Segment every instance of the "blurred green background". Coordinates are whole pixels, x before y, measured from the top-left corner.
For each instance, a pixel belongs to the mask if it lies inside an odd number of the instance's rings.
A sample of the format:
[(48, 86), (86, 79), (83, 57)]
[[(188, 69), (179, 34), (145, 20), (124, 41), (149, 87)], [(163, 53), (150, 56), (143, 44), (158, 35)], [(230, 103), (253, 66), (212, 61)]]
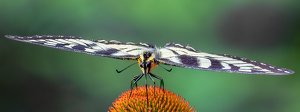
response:
[[(117, 97), (130, 88), (130, 80), (141, 72), (137, 65), (132, 67), (120, 74), (116, 73), (115, 69), (121, 69), (134, 62), (113, 59), (44, 47), (15, 41), (7, 39), (3, 35), (18, 35), (22, 36), (43, 35), (67, 35), (80, 36), (87, 39), (93, 39), (118, 40), (122, 42), (147, 42), (159, 46), (163, 46), (168, 42), (180, 43), (185, 45), (189, 44), (196, 49), (206, 52), (221, 54), (229, 54), (267, 63), (277, 66), (294, 70), (295, 74), (283, 76), (252, 75), (246, 74), (224, 73), (165, 66), (167, 68), (173, 68), (173, 72), (167, 72), (160, 68), (156, 68), (153, 73), (162, 77), (165, 82), (165, 88), (178, 94), (190, 102), (190, 106), (195, 106), (195, 110), (203, 112), (300, 112), (300, 78), (299, 74), (300, 52), (300, 7), (300, 3), (295, 0), (287, 0), (277, 1), (265, 0), (261, 2), (251, 2), (251, 0), (213, 1), (102, 1), (53, 0), (49, 1), (39, 0), (0, 0), (0, 36), (0, 58), (1, 62), (0, 79), (0, 112), (102, 112), (107, 111)], [(144, 85), (144, 78), (137, 84)], [(153, 83), (149, 80), (149, 84)]]

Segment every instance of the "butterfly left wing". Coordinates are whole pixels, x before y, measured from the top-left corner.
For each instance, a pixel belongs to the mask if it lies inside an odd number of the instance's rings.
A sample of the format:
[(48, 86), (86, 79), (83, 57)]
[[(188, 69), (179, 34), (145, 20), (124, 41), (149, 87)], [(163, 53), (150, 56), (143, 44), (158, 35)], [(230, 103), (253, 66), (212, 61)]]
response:
[(84, 53), (92, 55), (96, 55), (113, 58), (120, 59), (137, 60), (139, 57), (140, 52), (144, 51), (145, 50), (152, 49), (150, 45), (145, 43), (139, 43), (137, 44), (129, 42), (125, 43), (122, 43), (118, 41), (112, 40), (108, 41), (100, 39), (98, 40), (87, 40), (83, 38), (74, 36), (46, 35), (38, 36), (40, 35), (30, 36), (16, 36), (6, 35), (7, 38), (19, 41), (35, 44), (44, 46), (49, 47), (65, 50), (77, 52)]
[(226, 72), (238, 73), (251, 74), (255, 74), (276, 75), (285, 75), (294, 73), (295, 72), (287, 69), (281, 68), (280, 68), (267, 64), (238, 57), (225, 54), (214, 54), (197, 51), (193, 48), (188, 45), (186, 46), (180, 44), (176, 44), (172, 42), (166, 44), (163, 48), (159, 49), (160, 53), (160, 57), (156, 60), (163, 64), (175, 66), (196, 69), (213, 71)]

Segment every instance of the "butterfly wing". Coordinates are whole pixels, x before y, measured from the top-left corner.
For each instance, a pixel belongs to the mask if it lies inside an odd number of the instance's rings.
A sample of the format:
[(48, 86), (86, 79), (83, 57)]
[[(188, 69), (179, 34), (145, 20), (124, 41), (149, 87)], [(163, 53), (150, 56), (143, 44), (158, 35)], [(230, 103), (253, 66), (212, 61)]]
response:
[(32, 36), (26, 36), (22, 37), (20, 36), (16, 36), (6, 35), (7, 38), (19, 41), (35, 44), (54, 48), (60, 49), (77, 52), (84, 53), (92, 55), (97, 55), (101, 56), (114, 58), (118, 59), (122, 59), (137, 60), (139, 57), (140, 52), (144, 50), (151, 49), (150, 45), (148, 44), (143, 43), (137, 44), (129, 42), (125, 43), (122, 43), (118, 41), (112, 40), (108, 41), (100, 39), (98, 40), (87, 40), (83, 38), (74, 36), (68, 36), (46, 35), (38, 36), (40, 35)]
[(256, 61), (249, 60), (245, 58), (242, 58), (225, 54), (214, 54), (197, 51), (193, 48), (188, 45), (186, 46), (180, 44), (176, 44), (172, 42), (168, 43), (158, 51), (160, 51), (160, 56), (157, 60), (161, 63), (163, 64), (181, 67), (196, 69), (213, 71), (228, 72), (236, 73), (253, 74), (277, 75), (285, 75), (294, 73), (295, 72), (287, 69), (281, 68), (280, 68), (267, 64)]

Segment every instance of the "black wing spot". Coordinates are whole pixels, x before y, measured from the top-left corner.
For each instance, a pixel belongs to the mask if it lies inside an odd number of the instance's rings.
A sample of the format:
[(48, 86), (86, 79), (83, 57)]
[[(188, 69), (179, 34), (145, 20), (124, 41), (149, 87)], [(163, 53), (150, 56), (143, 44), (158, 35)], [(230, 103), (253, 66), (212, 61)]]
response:
[(85, 48), (88, 48), (86, 46), (82, 45), (78, 45), (71, 47), (74, 49), (81, 50), (85, 50)]
[(196, 57), (185, 55), (181, 55), (177, 58), (180, 58), (181, 62), (186, 65), (193, 66), (198, 66), (198, 61)]
[[(70, 45), (68, 44), (56, 44), (55, 48), (56, 47), (63, 47), (67, 45)], [(75, 47), (75, 46), (74, 45), (74, 47)]]
[(46, 43), (47, 42), (40, 41), (36, 41), (38, 42), (30, 42), (32, 43), (42, 45)]
[(253, 70), (250, 71), (253, 73), (265, 73), (263, 71)]
[(97, 51), (94, 53), (101, 54), (110, 55), (119, 51), (120, 50), (114, 49), (110, 49), (106, 50)]
[(236, 71), (238, 71), (240, 67), (236, 66), (235, 66), (232, 64), (228, 64), (231, 68), (231, 70)]
[(215, 69), (222, 69), (223, 67), (221, 64), (221, 62), (219, 60), (209, 59), (211, 62), (211, 66), (208, 68)]

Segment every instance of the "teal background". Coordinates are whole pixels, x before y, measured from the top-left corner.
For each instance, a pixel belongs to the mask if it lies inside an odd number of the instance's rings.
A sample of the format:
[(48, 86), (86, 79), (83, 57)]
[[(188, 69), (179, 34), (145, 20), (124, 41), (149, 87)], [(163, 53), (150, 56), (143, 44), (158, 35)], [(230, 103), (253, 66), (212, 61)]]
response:
[[(163, 46), (168, 42), (180, 43), (185, 45), (189, 44), (196, 49), (206, 52), (221, 54), (229, 54), (267, 63), (277, 66), (294, 70), (295, 74), (283, 76), (255, 75), (213, 72), (167, 66), (165, 68), (173, 68), (173, 72), (167, 72), (160, 68), (156, 68), (153, 73), (162, 77), (165, 82), (165, 88), (174, 92), (189, 101), (191, 106), (195, 106), (195, 110), (204, 112), (300, 112), (300, 79), (299, 72), (300, 48), (299, 3), (295, 0), (286, 0), (278, 1), (264, 0), (264, 2), (249, 2), (251, 0), (215, 1), (126, 1), (54, 0), (50, 1), (40, 0), (0, 0), (0, 35), (2, 35), (0, 39), (0, 111), (7, 112), (103, 112), (108, 110), (114, 100), (123, 92), (130, 88), (130, 80), (141, 72), (137, 65), (132, 67), (120, 74), (116, 73), (115, 69), (122, 69), (133, 62), (66, 51), (19, 42), (7, 39), (4, 35), (18, 35), (22, 36), (43, 35), (69, 35), (80, 36), (87, 39), (94, 39), (117, 40), (123, 42), (147, 42), (159, 46)], [(279, 29), (256, 32), (256, 26), (265, 25), (269, 26), (261, 29)], [(266, 14), (256, 15), (269, 9), (275, 11), (274, 16)], [(256, 10), (251, 13), (242, 11), (246, 7)], [(243, 15), (237, 18), (230, 12), (239, 12)], [(235, 18), (230, 23), (225, 21), (230, 17)], [(144, 85), (144, 78), (137, 84)], [(273, 24), (267, 24), (269, 20), (279, 20), (270, 22)], [(227, 30), (232, 31), (228, 34), (224, 34)], [(149, 79), (147, 84), (153, 84)], [(240, 30), (242, 28), (251, 30)]]

